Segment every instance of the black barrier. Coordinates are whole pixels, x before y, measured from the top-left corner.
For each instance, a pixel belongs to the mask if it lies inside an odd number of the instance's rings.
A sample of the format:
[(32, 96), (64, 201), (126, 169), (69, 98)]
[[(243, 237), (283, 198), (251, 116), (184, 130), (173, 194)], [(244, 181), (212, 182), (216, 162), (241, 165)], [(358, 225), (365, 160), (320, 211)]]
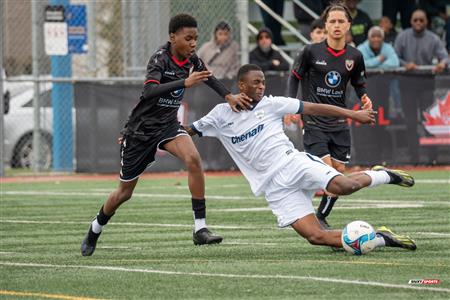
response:
[[(378, 113), (378, 122), (374, 126), (351, 123), (351, 132), (353, 140), (351, 165), (370, 165), (384, 163), (392, 165), (411, 164), (450, 164), (450, 75), (434, 76), (422, 73), (413, 74), (375, 73), (368, 76), (368, 92)], [(93, 83), (75, 83), (76, 130), (76, 159), (78, 172), (118, 172), (120, 167), (118, 138), (120, 131), (132, 108), (138, 101), (142, 88), (142, 84), (116, 84), (112, 85)], [(224, 101), (206, 85), (200, 85), (186, 90), (184, 102), (179, 112), (179, 118), (184, 124), (189, 124), (208, 113), (215, 105)], [(218, 140), (211, 138), (193, 138), (202, 157), (205, 170), (235, 170), (236, 166)], [(178, 160), (165, 152), (158, 152), (155, 164), (151, 167), (150, 171), (176, 171), (185, 168)], [(266, 94), (284, 95), (286, 90), (287, 75), (267, 75)], [(295, 122), (285, 119), (287, 134), (298, 149), (302, 150), (301, 121)], [(350, 87), (348, 103), (350, 108), (359, 109), (359, 101)], [(238, 92), (233, 80), (223, 80), (224, 84), (236, 92)]]

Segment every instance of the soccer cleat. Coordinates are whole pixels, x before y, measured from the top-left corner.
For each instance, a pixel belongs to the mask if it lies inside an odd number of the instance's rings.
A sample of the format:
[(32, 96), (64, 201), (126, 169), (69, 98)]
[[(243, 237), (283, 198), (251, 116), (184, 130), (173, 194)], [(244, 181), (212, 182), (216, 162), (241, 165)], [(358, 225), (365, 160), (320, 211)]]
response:
[(388, 228), (384, 226), (382, 226), (376, 229), (377, 234), (383, 237), (385, 241), (385, 246), (388, 247), (397, 247), (404, 248), (410, 250), (416, 250), (417, 247), (414, 241), (409, 236), (401, 235), (397, 234), (393, 232)]
[(409, 174), (404, 171), (400, 170), (394, 170), (386, 168), (382, 166), (377, 165), (372, 168), (373, 171), (386, 171), (389, 176), (390, 176), (391, 180), (388, 184), (393, 184), (405, 187), (412, 187), (415, 183), (414, 178)]
[(203, 228), (198, 231), (193, 233), (193, 241), (195, 245), (213, 244), (217, 244), (221, 243), (223, 239), (221, 236), (215, 235), (210, 231), (206, 228)]
[(92, 226), (90, 226), (87, 234), (82, 242), (81, 247), (81, 252), (82, 256), (91, 256), (94, 252), (96, 247), (97, 241), (101, 233), (94, 233), (92, 230)]

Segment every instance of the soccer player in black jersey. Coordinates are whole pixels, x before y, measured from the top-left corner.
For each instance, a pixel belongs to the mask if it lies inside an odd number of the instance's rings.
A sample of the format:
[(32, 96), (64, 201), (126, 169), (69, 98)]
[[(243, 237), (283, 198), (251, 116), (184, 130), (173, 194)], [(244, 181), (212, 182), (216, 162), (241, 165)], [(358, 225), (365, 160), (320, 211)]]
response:
[(148, 62), (146, 78), (140, 102), (134, 107), (122, 132), (121, 145), (121, 160), (120, 181), (118, 188), (111, 193), (90, 226), (87, 234), (81, 245), (81, 252), (83, 256), (89, 256), (93, 254), (98, 239), (103, 228), (121, 204), (131, 198), (139, 177), (154, 160), (157, 149), (165, 150), (182, 160), (186, 165), (188, 172), (188, 183), (192, 198), (192, 207), (194, 215), (194, 225), (193, 240), (196, 245), (221, 243), (222, 237), (211, 233), (206, 226), (205, 185), (200, 156), (191, 138), (177, 120), (177, 114), (185, 89), (204, 82), (220, 95), (225, 98), (234, 111), (251, 107), (251, 99), (244, 94), (234, 95), (207, 70), (204, 64), (195, 53), (198, 35), (196, 19), (186, 14), (179, 14), (170, 19), (169, 26), (170, 41), (153, 54)]
[[(307, 45), (296, 57), (288, 82), (288, 95), (295, 98), (299, 92), (304, 101), (334, 105), (346, 108), (345, 97), (346, 84), (350, 81), (363, 104), (363, 109), (372, 109), (372, 103), (367, 95), (365, 85), (365, 67), (362, 55), (357, 49), (345, 43), (345, 35), (349, 31), (352, 19), (348, 10), (343, 4), (333, 3), (325, 9), (322, 15), (327, 33), (327, 39), (320, 43)], [(351, 143), (349, 129), (346, 119), (340, 118), (302, 115), (304, 126), (304, 143), (305, 151), (320, 157), (326, 163), (341, 172), (345, 172), (345, 164), (350, 160), (350, 149)], [(329, 227), (326, 219), (338, 197), (334, 195), (325, 193), (317, 210), (317, 217), (325, 227)]]

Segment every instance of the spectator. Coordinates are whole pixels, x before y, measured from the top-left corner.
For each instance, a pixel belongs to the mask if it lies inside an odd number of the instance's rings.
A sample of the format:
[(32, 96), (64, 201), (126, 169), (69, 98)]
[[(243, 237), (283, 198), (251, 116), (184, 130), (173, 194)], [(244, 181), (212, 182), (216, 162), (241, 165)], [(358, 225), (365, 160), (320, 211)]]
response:
[[(282, 37), (281, 32), (282, 27), (280, 23), (264, 10), (260, 8), (264, 24), (268, 28), (272, 31), (273, 35), (273, 43), (277, 45), (286, 45), (286, 44)], [(261, 0), (265, 4), (278, 15), (283, 16), (284, 6), (284, 0)]]
[(364, 60), (365, 66), (368, 68), (382, 68), (382, 69), (399, 67), (399, 60), (397, 55), (393, 47), (389, 44), (384, 42), (384, 31), (378, 26), (374, 26), (369, 30), (368, 35), (368, 40), (356, 48), (362, 53)]
[(444, 32), (446, 28), (446, 23), (450, 22), (450, 19), (446, 12), (447, 5), (450, 5), (450, 0), (419, 0), (419, 8), (423, 9), (426, 13), (430, 24), (429, 25), (430, 30), (437, 34), (440, 38), (444, 38)]
[[(399, 59), (393, 47), (388, 43), (384, 42), (384, 32), (382, 28), (374, 25), (368, 32), (368, 40), (358, 46), (358, 50), (362, 53), (365, 65), (368, 69), (373, 68), (386, 69), (399, 67)], [(391, 120), (402, 120), (404, 117), (401, 101), (401, 97), (398, 79), (394, 77), (387, 81), (382, 82), (387, 84), (388, 88), (380, 91), (379, 94), (380, 99), (389, 99), (389, 104), (387, 114)]]
[(361, 10), (357, 8), (357, 4), (361, 1), (359, 0), (345, 0), (345, 4), (350, 11), (351, 16), (353, 20), (352, 22), (350, 31), (353, 38), (353, 41), (355, 44), (357, 46), (362, 43), (367, 39), (367, 35), (368, 31), (373, 25), (372, 21), (368, 15), (368, 14)]
[(210, 71), (219, 79), (228, 78), (232, 78), (236, 75), (240, 65), (239, 52), (239, 46), (237, 42), (232, 39), (231, 31), (231, 27), (226, 21), (222, 21), (216, 25), (211, 41), (205, 43), (198, 51), (198, 55), (205, 63)]
[(283, 58), (279, 52), (272, 48), (272, 32), (267, 28), (261, 28), (256, 37), (257, 43), (257, 47), (249, 53), (249, 57), (250, 63), (260, 66), (263, 72), (268, 71), (285, 71), (289, 70), (289, 65), (287, 61)]
[(397, 32), (394, 27), (390, 18), (386, 16), (384, 16), (380, 19), (379, 26), (383, 29), (384, 33), (384, 42), (389, 44), (394, 45), (395, 40), (397, 36)]
[(408, 70), (412, 70), (416, 69), (418, 65), (433, 65), (433, 59), (438, 59), (432, 71), (439, 74), (445, 70), (448, 59), (448, 54), (442, 42), (436, 34), (426, 29), (428, 21), (425, 13), (422, 9), (418, 9), (413, 12), (411, 19), (412, 28), (407, 29), (399, 34), (395, 42), (395, 49), (399, 57), (401, 65), (405, 67)]
[[(310, 31), (310, 24), (315, 20), (310, 14), (305, 11), (299, 6), (293, 2), (294, 15), (299, 25), (299, 31), (306, 37)], [(328, 0), (301, 0), (302, 3), (309, 8), (319, 16), (323, 10), (327, 7), (330, 1)]]
[(319, 43), (326, 39), (326, 36), (325, 25), (322, 19), (320, 18), (313, 21), (310, 26), (310, 34), (309, 32), (311, 44), (312, 43)]
[(410, 27), (410, 21), (412, 13), (416, 7), (416, 0), (382, 0), (382, 12), (383, 16), (387, 16), (391, 21), (395, 28), (397, 21), (397, 15), (400, 11), (401, 28), (405, 29)]

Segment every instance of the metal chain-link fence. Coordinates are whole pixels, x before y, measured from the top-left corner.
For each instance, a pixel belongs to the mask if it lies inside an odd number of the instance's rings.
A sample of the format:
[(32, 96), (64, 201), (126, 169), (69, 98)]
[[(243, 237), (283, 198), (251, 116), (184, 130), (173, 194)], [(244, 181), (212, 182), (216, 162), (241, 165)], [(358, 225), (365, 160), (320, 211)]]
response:
[[(1, 25), (3, 32), (3, 48), (2, 67), (7, 74), (2, 88), (9, 93), (9, 109), (4, 116), (4, 134), (2, 158), (6, 168), (31, 168), (35, 171), (51, 170), (60, 171), (76, 171), (75, 150), (76, 110), (74, 104), (74, 83), (80, 81), (103, 82), (107, 81), (112, 84), (119, 82), (142, 82), (148, 59), (153, 52), (168, 40), (168, 25), (170, 17), (178, 13), (189, 13), (197, 19), (199, 34), (198, 47), (211, 39), (214, 28), (221, 21), (225, 21), (231, 26), (233, 40), (241, 44), (241, 21), (238, 10), (240, 5), (247, 5), (247, 1), (213, 0), (174, 0), (168, 1), (116, 0), (18, 0), (1, 0)], [(65, 26), (60, 26), (58, 5), (62, 6)], [(68, 44), (61, 45), (61, 36), (67, 36)]]

